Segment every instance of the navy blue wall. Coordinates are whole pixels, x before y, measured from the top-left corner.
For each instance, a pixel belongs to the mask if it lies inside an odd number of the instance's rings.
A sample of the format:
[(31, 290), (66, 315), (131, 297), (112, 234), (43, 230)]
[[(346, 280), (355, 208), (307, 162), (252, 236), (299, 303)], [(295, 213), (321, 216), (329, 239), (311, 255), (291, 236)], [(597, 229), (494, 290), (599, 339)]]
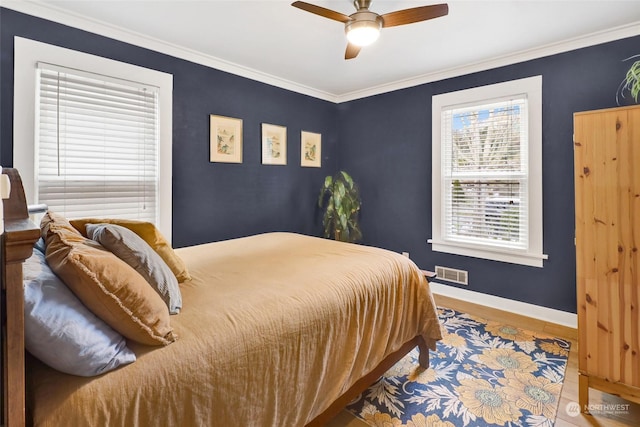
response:
[[(320, 215), (315, 206), (317, 193), (324, 176), (340, 168), (350, 172), (361, 187), (363, 202), (361, 221), (365, 243), (398, 251), (408, 251), (419, 266), (430, 269), (437, 264), (468, 270), (471, 290), (572, 312), (576, 311), (575, 282), (572, 127), (572, 112), (616, 106), (615, 93), (630, 64), (621, 60), (639, 53), (640, 37), (631, 38), (336, 105), (76, 29), (0, 8), (0, 165), (12, 165), (13, 80), (13, 36), (16, 35), (163, 71), (174, 75), (173, 164), (173, 205), (174, 245), (182, 246), (275, 230), (285, 230), (317, 235), (320, 231)], [(543, 136), (544, 252), (550, 256), (541, 269), (432, 252), (425, 240), (431, 236), (431, 99), (432, 95), (535, 75), (543, 75)], [(244, 119), (244, 164), (213, 164), (208, 162), (209, 114), (225, 115)], [(260, 165), (260, 125), (263, 121), (288, 127), (288, 166), (266, 166)], [(299, 134), (301, 129), (323, 133), (323, 168), (300, 168)]]
[[(176, 247), (270, 231), (290, 231), (318, 235), (321, 231), (321, 219), (315, 202), (325, 176), (335, 169), (335, 149), (337, 142), (337, 112), (335, 104), (254, 81), (149, 50), (6, 9), (0, 8), (0, 164), (6, 167), (12, 166), (13, 152), (13, 134), (13, 37), (19, 36), (169, 73), (174, 76), (173, 112), (173, 242)], [(242, 164), (209, 163), (209, 114), (243, 118), (244, 159)], [(287, 126), (288, 146), (288, 166), (261, 165), (260, 131), (262, 122)], [(322, 133), (322, 168), (300, 168), (300, 130)]]
[[(616, 91), (631, 63), (622, 60), (640, 52), (640, 36), (539, 59), (366, 98), (339, 105), (342, 126), (339, 151), (339, 166), (351, 173), (360, 186), (363, 201), (361, 222), (365, 243), (398, 251), (409, 251), (413, 260), (423, 268), (433, 269), (436, 264), (469, 271), (469, 285), (466, 289), (572, 312), (576, 312), (574, 234), (574, 202), (572, 124), (574, 112), (616, 106)], [(437, 94), (527, 77), (543, 75), (543, 189), (544, 253), (549, 255), (543, 269), (433, 252), (425, 240), (431, 237), (432, 204), (431, 177), (432, 148), (431, 143), (431, 97)]]

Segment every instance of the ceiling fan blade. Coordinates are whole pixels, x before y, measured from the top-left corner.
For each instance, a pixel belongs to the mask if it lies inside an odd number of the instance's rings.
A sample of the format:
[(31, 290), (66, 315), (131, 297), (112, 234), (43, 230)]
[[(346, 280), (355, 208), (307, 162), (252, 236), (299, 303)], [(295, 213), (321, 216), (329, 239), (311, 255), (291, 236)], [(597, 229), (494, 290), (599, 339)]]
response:
[(448, 4), (438, 4), (436, 5), (424, 6), (401, 10), (381, 15), (383, 22), (383, 27), (389, 27), (403, 25), (422, 21), (444, 16), (448, 14)]
[(352, 59), (356, 57), (359, 53), (361, 49), (361, 47), (350, 43), (348, 43), (345, 53), (345, 60)]
[(344, 23), (348, 23), (351, 19), (350, 17), (341, 13), (322, 7), (300, 1), (294, 1), (291, 5), (298, 8), (315, 14), (320, 16)]

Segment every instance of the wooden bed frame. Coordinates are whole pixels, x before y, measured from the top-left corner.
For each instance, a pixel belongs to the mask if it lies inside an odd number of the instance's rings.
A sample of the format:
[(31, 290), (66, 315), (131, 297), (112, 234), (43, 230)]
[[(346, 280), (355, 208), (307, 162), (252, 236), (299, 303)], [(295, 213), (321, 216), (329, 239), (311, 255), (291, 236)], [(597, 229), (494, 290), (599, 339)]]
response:
[[(25, 360), (24, 337), (24, 303), (22, 265), (25, 260), (31, 256), (34, 243), (40, 238), (40, 228), (29, 220), (28, 208), (21, 180), (16, 169), (3, 168), (1, 173), (9, 175), (11, 186), (11, 195), (4, 203), (5, 232), (1, 237), (2, 288), (0, 307), (0, 317), (2, 321), (2, 390), (3, 394), (2, 419), (5, 427), (21, 427), (26, 425), (27, 419), (25, 408)], [(370, 386), (378, 378), (417, 345), (420, 351), (419, 362), (420, 366), (427, 368), (429, 364), (429, 350), (425, 341), (421, 336), (417, 336), (403, 345), (400, 349), (386, 357), (374, 370), (360, 379), (323, 412), (310, 422), (307, 426), (312, 427), (322, 426), (338, 414), (347, 404)]]

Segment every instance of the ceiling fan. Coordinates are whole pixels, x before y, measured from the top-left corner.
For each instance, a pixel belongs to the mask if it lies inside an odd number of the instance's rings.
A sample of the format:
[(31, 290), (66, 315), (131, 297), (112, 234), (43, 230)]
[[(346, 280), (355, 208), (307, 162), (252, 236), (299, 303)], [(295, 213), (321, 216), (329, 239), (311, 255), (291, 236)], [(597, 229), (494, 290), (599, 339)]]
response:
[(344, 59), (354, 59), (363, 47), (372, 43), (378, 38), (381, 28), (403, 25), (427, 20), (448, 15), (448, 4), (441, 4), (417, 7), (392, 12), (381, 15), (368, 10), (372, 0), (354, 0), (354, 5), (358, 11), (348, 16), (326, 8), (301, 1), (292, 2), (292, 6), (345, 24), (345, 31), (348, 41)]

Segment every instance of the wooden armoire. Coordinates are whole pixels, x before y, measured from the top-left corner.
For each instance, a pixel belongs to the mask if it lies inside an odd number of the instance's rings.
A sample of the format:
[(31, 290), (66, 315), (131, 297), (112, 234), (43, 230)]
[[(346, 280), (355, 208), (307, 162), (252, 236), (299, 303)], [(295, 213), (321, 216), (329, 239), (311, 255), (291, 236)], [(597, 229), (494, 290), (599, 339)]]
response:
[(574, 113), (575, 214), (579, 369), (579, 402), (583, 412), (587, 412), (589, 402), (588, 397), (590, 387), (640, 403), (640, 123), (640, 105), (636, 106)]

